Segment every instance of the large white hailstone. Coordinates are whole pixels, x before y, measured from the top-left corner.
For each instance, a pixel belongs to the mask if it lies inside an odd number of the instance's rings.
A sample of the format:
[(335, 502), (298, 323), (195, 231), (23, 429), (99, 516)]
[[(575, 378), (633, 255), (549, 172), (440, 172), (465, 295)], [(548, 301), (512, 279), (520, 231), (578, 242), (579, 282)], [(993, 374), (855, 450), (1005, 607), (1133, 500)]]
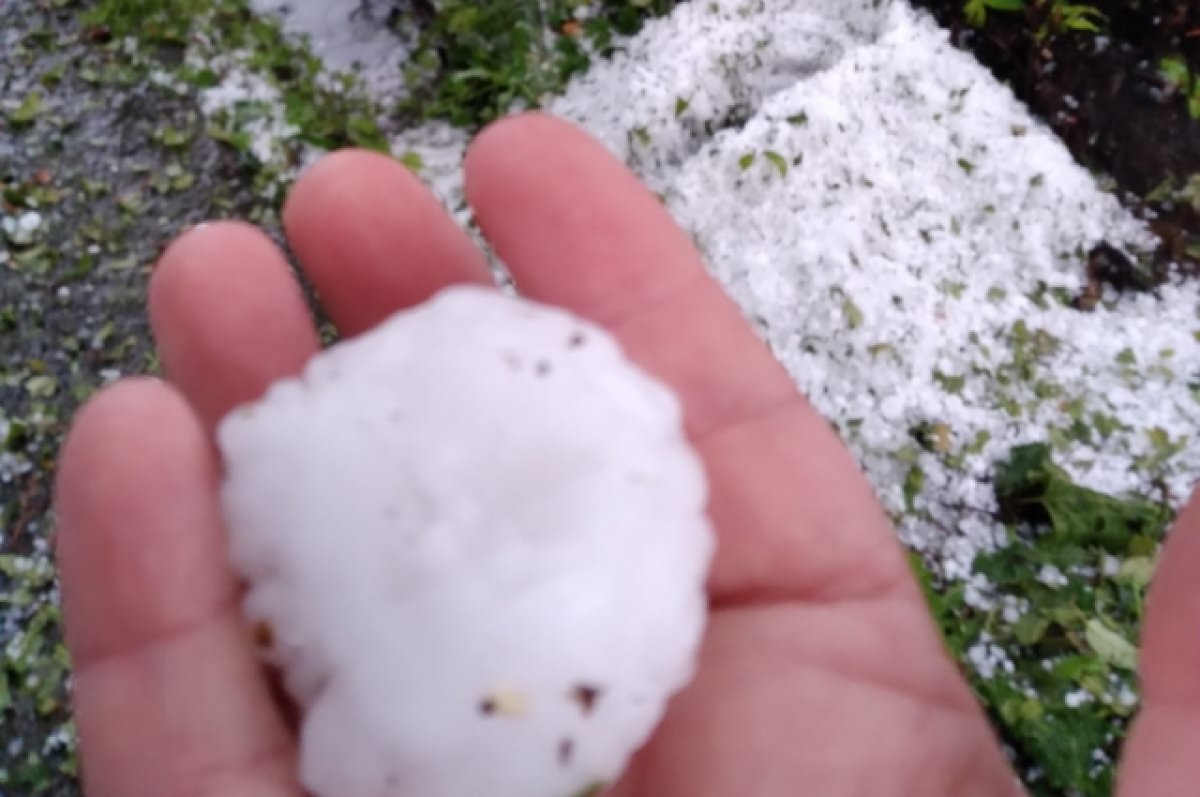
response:
[(245, 607), (302, 711), (300, 775), (317, 797), (573, 797), (616, 779), (656, 726), (670, 697), (691, 679), (706, 614), (704, 583), (713, 548), (702, 465), (684, 437), (677, 398), (630, 363), (607, 332), (562, 311), (480, 288), (454, 288), (313, 359), (301, 377), (274, 384), (260, 402), (234, 410), (218, 431), (227, 471), (222, 491), (233, 562), (249, 585)]

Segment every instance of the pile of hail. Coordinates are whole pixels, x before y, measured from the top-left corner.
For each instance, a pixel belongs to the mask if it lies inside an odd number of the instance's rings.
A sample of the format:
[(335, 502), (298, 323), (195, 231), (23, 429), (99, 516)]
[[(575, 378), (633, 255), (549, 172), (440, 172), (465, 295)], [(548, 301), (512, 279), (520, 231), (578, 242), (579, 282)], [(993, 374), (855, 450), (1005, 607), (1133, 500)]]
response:
[(259, 401), (234, 409), (217, 430), (225, 467), (222, 495), (233, 564), (248, 586), (243, 608), (300, 711), (300, 779), (317, 797), (565, 797), (592, 793), (618, 778), (658, 724), (670, 699), (692, 679), (706, 617), (705, 580), (714, 549), (703, 466), (685, 438), (679, 401), (669, 390), (633, 365), (609, 333), (567, 312), (484, 288), (452, 288), (313, 358), (301, 376), (275, 383)]

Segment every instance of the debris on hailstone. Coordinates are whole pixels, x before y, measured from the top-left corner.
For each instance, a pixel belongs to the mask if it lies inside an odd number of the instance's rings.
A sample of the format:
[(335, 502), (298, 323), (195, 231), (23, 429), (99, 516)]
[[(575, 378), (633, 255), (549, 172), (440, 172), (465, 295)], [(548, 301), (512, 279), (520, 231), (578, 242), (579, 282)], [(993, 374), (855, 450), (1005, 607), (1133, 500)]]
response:
[(480, 797), (571, 797), (617, 779), (660, 720), (669, 699), (691, 679), (706, 616), (704, 582), (715, 543), (705, 509), (708, 490), (701, 462), (684, 437), (679, 403), (670, 391), (629, 362), (609, 333), (566, 312), (482, 288), (453, 288), (316, 357), (300, 377), (275, 384), (260, 401), (233, 410), (217, 432), (227, 472), (221, 489), (233, 563), (249, 585), (244, 609), (266, 658), (281, 669), (290, 694), (301, 707), (300, 776), (316, 797)]

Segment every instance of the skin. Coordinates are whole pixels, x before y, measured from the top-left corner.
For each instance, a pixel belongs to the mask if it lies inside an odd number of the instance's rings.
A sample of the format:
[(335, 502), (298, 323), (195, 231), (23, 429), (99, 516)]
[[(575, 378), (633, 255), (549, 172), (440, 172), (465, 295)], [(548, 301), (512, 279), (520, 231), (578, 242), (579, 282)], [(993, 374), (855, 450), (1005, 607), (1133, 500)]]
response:
[[(891, 527), (849, 454), (742, 319), (658, 201), (622, 166), (580, 130), (546, 116), (526, 115), (498, 123), (480, 135), (467, 156), (468, 194), (482, 228), (526, 295), (570, 309), (612, 329), (633, 358), (679, 391), (689, 431), (709, 470), (720, 550), (710, 578), (711, 618), (697, 679), (673, 703), (661, 727), (614, 790), (616, 797), (813, 794), (823, 797), (1014, 797), (1023, 793), (970, 690), (943, 648)], [(85, 783), (90, 797), (298, 797), (292, 729), (255, 659), (238, 614), (238, 586), (227, 567), (216, 491), (221, 468), (212, 442), (212, 427), (231, 406), (258, 396), (272, 380), (296, 373), (319, 348), (312, 321), (284, 257), (261, 231), (222, 222), (186, 232), (166, 251), (152, 278), (148, 309), (169, 382), (133, 378), (103, 390), (79, 412), (65, 448), (57, 488), (60, 563)], [(362, 151), (329, 155), (301, 178), (285, 206), (286, 234), (333, 320), (350, 336), (453, 283), (489, 281), (483, 257), (411, 174), (387, 158)], [(1200, 785), (1200, 589), (1200, 503), (1193, 501), (1173, 529), (1151, 594), (1141, 650), (1145, 704), (1126, 749), (1118, 790), (1122, 797), (1179, 797)]]

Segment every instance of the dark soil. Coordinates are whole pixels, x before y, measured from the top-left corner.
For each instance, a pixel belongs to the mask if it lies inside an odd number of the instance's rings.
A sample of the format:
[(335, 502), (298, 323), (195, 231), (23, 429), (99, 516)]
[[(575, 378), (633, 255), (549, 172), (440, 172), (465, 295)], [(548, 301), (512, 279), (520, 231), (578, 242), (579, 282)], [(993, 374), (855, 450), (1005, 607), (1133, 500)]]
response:
[(1151, 267), (1162, 277), (1171, 262), (1182, 264), (1189, 273), (1200, 274), (1200, 120), (1189, 111), (1187, 92), (1159, 71), (1164, 57), (1185, 61), (1200, 95), (1200, 3), (1195, 0), (1095, 0), (1089, 4), (1105, 16), (1097, 21), (1100, 33), (1065, 30), (1062, 21), (1063, 0), (1031, 0), (1025, 12), (990, 11), (982, 28), (970, 26), (964, 14), (965, 0), (915, 0), (915, 4), (931, 11), (942, 25), (950, 29), (954, 43), (972, 52), (1060, 136), (1081, 164), (1113, 179), (1126, 204), (1149, 221), (1163, 243)]

